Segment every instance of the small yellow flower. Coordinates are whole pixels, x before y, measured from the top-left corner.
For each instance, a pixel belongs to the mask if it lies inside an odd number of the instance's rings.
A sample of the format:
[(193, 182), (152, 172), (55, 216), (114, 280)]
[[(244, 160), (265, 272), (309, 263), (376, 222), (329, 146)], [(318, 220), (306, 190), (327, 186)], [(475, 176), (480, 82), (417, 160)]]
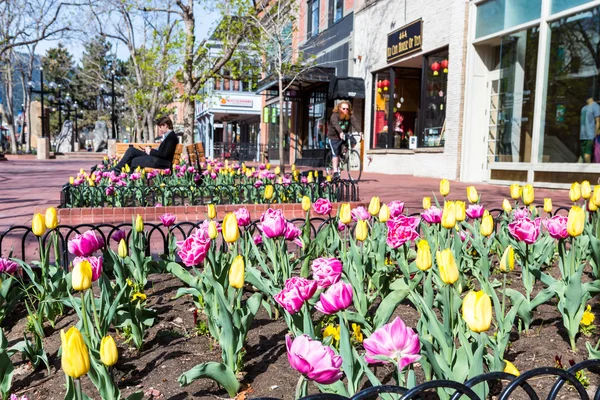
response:
[(324, 339), (330, 336), (333, 337), (333, 341), (335, 342), (339, 342), (340, 338), (340, 326), (335, 327), (331, 324), (330, 324), (324, 329), (323, 333), (323, 337)]
[(137, 300), (141, 301), (145, 301), (147, 297), (144, 293), (137, 292), (133, 294), (131, 298), (131, 302), (137, 301)]
[(129, 278), (126, 279), (126, 284), (131, 287), (135, 286), (134, 285), (133, 281)]
[(584, 326), (591, 326), (595, 319), (595, 315), (591, 311), (591, 306), (587, 305), (586, 309), (583, 314), (580, 324)]
[(519, 370), (516, 368), (514, 364), (509, 361), (505, 360), (504, 360), (506, 364), (504, 370), (505, 373), (508, 373), (517, 376), (521, 375), (520, 374)]
[(363, 341), (363, 335), (361, 331), (360, 325), (353, 323), (352, 324), (353, 336), (357, 342), (362, 343)]

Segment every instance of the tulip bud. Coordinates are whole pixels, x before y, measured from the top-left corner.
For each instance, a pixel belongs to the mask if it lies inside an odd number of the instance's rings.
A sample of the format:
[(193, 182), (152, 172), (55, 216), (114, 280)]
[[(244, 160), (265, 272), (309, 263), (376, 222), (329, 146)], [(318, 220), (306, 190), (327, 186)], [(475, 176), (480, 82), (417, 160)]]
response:
[(69, 179), (70, 186), (71, 185), (75, 184), (74, 183), (74, 178), (72, 175)]
[(118, 352), (116, 344), (112, 336), (108, 335), (102, 339), (100, 349), (100, 357), (102, 362), (105, 366), (110, 367), (114, 365), (118, 360)]
[(308, 212), (310, 210), (311, 206), (311, 201), (309, 197), (307, 196), (303, 196), (302, 201), (302, 209), (306, 212)]
[(379, 197), (374, 196), (371, 200), (368, 209), (369, 213), (373, 216), (375, 216), (379, 213), (381, 206)]
[(588, 208), (588, 209), (590, 212), (594, 212), (598, 210), (598, 208), (592, 200), (589, 200), (587, 204)]
[(528, 184), (523, 187), (522, 193), (523, 191), (522, 196), (523, 203), (527, 206), (534, 202), (535, 197), (534, 196), (534, 189), (532, 185)]
[(446, 196), (449, 194), (450, 190), (450, 184), (448, 180), (446, 179), (442, 179), (440, 182), (440, 191), (441, 195), (445, 197)]
[(600, 185), (596, 185), (594, 188), (592, 198), (592, 200), (597, 207), (600, 207)]
[(446, 284), (450, 285), (454, 283), (458, 280), (459, 276), (459, 272), (457, 267), (456, 262), (451, 249), (447, 249), (440, 251), (436, 251), (436, 262), (437, 262), (441, 280)]
[(340, 207), (338, 217), (339, 215), (339, 220), (344, 224), (348, 224), (352, 221), (351, 214), (350, 204), (348, 203), (342, 203)]
[(211, 220), (209, 223), (208, 228), (208, 235), (211, 240), (214, 240), (218, 235), (218, 231), (217, 227), (216, 222)]
[(385, 204), (383, 204), (380, 209), (379, 214), (379, 220), (382, 222), (387, 222), (390, 216), (390, 212), (389, 207)]
[(75, 327), (71, 327), (65, 335), (64, 330), (61, 330), (61, 341), (62, 347), (61, 366), (66, 375), (76, 379), (88, 373), (90, 366), (88, 350), (80, 331)]
[(430, 197), (426, 196), (427, 197), (423, 197), (422, 204), (424, 210), (428, 210), (431, 206), (431, 201)]
[(367, 222), (364, 220), (359, 220), (356, 225), (355, 230), (355, 236), (358, 241), (365, 241), (368, 235), (368, 229)]
[(504, 199), (502, 205), (503, 210), (508, 214), (509, 213), (512, 211), (512, 207), (508, 199)]
[(521, 186), (520, 185), (515, 183), (510, 185), (510, 195), (513, 200), (517, 200), (521, 198), (522, 190)]
[(45, 233), (46, 229), (44, 218), (40, 213), (36, 213), (38, 214), (35, 214), (32, 220), (32, 230), (34, 234), (35, 235), (39, 237), (40, 237)]
[(464, 201), (455, 201), (455, 218), (457, 222), (465, 221), (466, 217), (466, 205)]
[(586, 200), (590, 198), (592, 194), (592, 191), (591, 186), (589, 181), (586, 180), (581, 183), (581, 196)]
[(208, 217), (209, 219), (213, 219), (216, 218), (217, 214), (216, 209), (214, 204), (208, 204), (207, 207), (207, 211)]
[(520, 376), (520, 372), (513, 363), (509, 362), (511, 361), (504, 360), (505, 364), (504, 372), (507, 373), (511, 374), (515, 376)]
[(144, 224), (142, 216), (138, 214), (135, 221), (135, 228), (136, 232), (140, 233), (143, 232), (144, 228)]
[(273, 192), (274, 190), (272, 185), (267, 185), (265, 188), (264, 194), (264, 198), (267, 200), (270, 200), (273, 196)]
[(271, 166), (270, 163), (267, 163), (266, 165), (266, 169), (269, 170), (270, 170)]
[(479, 200), (479, 196), (477, 191), (475, 187), (474, 186), (470, 186), (466, 188), (467, 193), (467, 197), (470, 203), (477, 203)]
[(462, 315), (470, 330), (476, 333), (484, 332), (490, 329), (492, 317), (492, 305), (490, 296), (482, 291), (470, 291), (463, 300), (462, 307)]
[(280, 166), (276, 166), (278, 167), (275, 167), (274, 172), (277, 176), (278, 175), (281, 173), (281, 169)]
[(92, 268), (90, 263), (87, 259), (80, 262), (75, 264), (74, 264), (72, 272), (72, 286), (74, 290), (81, 291), (86, 290), (90, 288), (92, 284)]
[(296, 171), (296, 165), (294, 164), (292, 164), (291, 169), (292, 172)]
[(513, 270), (514, 270), (515, 261), (514, 252), (514, 248), (510, 245), (508, 246), (507, 246), (503, 253), (500, 263), (499, 269), (503, 272), (509, 272)]
[(486, 237), (490, 236), (493, 233), (494, 229), (494, 220), (487, 210), (486, 210), (482, 218), (480, 229), (481, 234)]
[(581, 197), (581, 188), (579, 183), (578, 182), (574, 182), (571, 186), (570, 190), (569, 191), (569, 196), (571, 201), (574, 202), (578, 201)]
[(442, 226), (447, 229), (453, 229), (456, 223), (455, 205), (453, 201), (447, 201), (444, 203), (444, 207), (442, 215)]
[(238, 255), (234, 260), (230, 267), (229, 276), (229, 280), (230, 286), (240, 290), (244, 284), (244, 259), (242, 256)]
[(314, 181), (314, 180), (313, 176), (312, 171), (310, 171), (307, 176), (307, 182), (309, 183), (313, 183)]
[(585, 210), (578, 206), (573, 206), (569, 212), (568, 217), (567, 226), (567, 230), (570, 236), (575, 237), (580, 235), (583, 231), (585, 223)]
[(45, 217), (45, 224), (48, 229), (55, 229), (58, 225), (57, 211), (54, 207), (50, 207), (46, 210)]
[(127, 244), (124, 239), (121, 239), (118, 246), (118, 253), (119, 257), (123, 258), (127, 257), (128, 253), (128, 249)]
[(79, 172), (80, 175), (85, 175), (86, 174), (83, 168), (81, 168)]
[(430, 269), (432, 265), (431, 250), (429, 245), (426, 240), (419, 240), (417, 247), (417, 251), (416, 264), (418, 268), (422, 271), (426, 271)]
[(233, 213), (228, 213), (225, 217), (223, 221), (222, 232), (224, 240), (228, 243), (233, 243), (238, 240), (240, 235), (238, 223), (236, 215)]
[(551, 198), (544, 198), (544, 204), (543, 208), (545, 212), (550, 213), (552, 212), (553, 207)]

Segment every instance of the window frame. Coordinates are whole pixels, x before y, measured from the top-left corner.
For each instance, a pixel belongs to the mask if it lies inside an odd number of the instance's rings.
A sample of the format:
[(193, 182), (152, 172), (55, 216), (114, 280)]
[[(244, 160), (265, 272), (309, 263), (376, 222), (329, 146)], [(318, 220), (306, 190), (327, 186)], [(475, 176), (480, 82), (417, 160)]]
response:
[[(320, 23), (320, 0), (307, 0), (307, 11), (308, 9), (307, 18), (307, 23), (306, 38), (307, 40), (314, 37), (319, 33)], [(316, 23), (317, 21), (316, 28), (313, 24), (315, 18), (314, 13), (315, 12), (314, 7), (316, 3), (316, 16), (317, 14)]]

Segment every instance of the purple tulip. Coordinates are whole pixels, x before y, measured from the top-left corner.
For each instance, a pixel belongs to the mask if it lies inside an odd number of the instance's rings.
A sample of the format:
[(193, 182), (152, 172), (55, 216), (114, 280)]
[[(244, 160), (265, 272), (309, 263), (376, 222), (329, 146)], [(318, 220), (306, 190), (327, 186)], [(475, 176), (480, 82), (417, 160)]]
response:
[(0, 272), (2, 273), (13, 274), (18, 268), (18, 264), (15, 262), (11, 260), (4, 258), (0, 258)]
[(338, 231), (341, 231), (339, 232), (345, 231), (346, 227), (346, 226), (343, 222), (339, 221), (338, 222)]
[(176, 220), (176, 216), (170, 213), (165, 213), (159, 217), (160, 220), (163, 225), (168, 228), (174, 224)]
[(234, 213), (238, 222), (238, 226), (243, 227), (250, 225), (251, 221), (250, 213), (249, 212), (247, 208), (243, 207), (239, 208)]
[(326, 288), (339, 281), (341, 277), (343, 266), (341, 261), (336, 258), (321, 258), (314, 259), (311, 266), (313, 278), (317, 283), (319, 289)]
[(125, 239), (126, 235), (126, 233), (122, 230), (116, 230), (114, 234), (113, 233), (112, 238), (115, 242), (120, 243), (121, 240)]
[(309, 300), (315, 293), (318, 287), (317, 282), (313, 280), (309, 280), (305, 278), (297, 277), (293, 277), (286, 280), (285, 285), (285, 289), (290, 290), (294, 289), (298, 290), (301, 298), (305, 301)]
[(538, 238), (540, 233), (540, 229), (541, 219), (537, 218), (533, 221), (528, 218), (522, 218), (514, 221), (507, 226), (511, 235), (520, 241), (522, 241), (528, 244), (532, 244), (536, 242)]
[(386, 242), (390, 247), (395, 249), (398, 248), (407, 242), (414, 241), (419, 235), (415, 229), (419, 222), (418, 218), (400, 216), (399, 218), (387, 220), (387, 225), (388, 229)]
[(471, 204), (466, 210), (466, 215), (471, 219), (477, 219), (482, 217), (485, 211), (483, 206), (479, 204)]
[(366, 351), (365, 359), (369, 364), (382, 363), (389, 363), (389, 361), (379, 359), (374, 357), (383, 357), (395, 360), (398, 364), (399, 369), (402, 369), (408, 365), (417, 361), (421, 358), (420, 354), (420, 345), (418, 336), (411, 328), (407, 327), (399, 317), (395, 317), (394, 321), (383, 326), (378, 329), (368, 338), (363, 341), (363, 345)]
[(421, 216), (424, 221), (430, 224), (437, 224), (441, 222), (443, 211), (439, 208), (435, 206), (432, 206), (420, 214), (422, 215)]
[(315, 304), (315, 308), (321, 312), (329, 315), (345, 309), (352, 304), (353, 293), (351, 285), (342, 281), (340, 281), (330, 286), (325, 292), (320, 294), (320, 300)]
[(302, 232), (300, 228), (299, 228), (291, 222), (287, 222), (284, 236), (286, 240), (288, 240), (292, 241), (296, 239), (301, 236)]
[(356, 221), (363, 220), (367, 221), (371, 219), (371, 215), (370, 214), (365, 207), (361, 206), (352, 209), (351, 214), (353, 220)]
[(261, 234), (256, 234), (253, 238), (254, 243), (258, 246), (263, 244), (263, 239)]
[(191, 234), (185, 241), (181, 241), (176, 243), (179, 248), (178, 254), (184, 264), (189, 267), (198, 265), (204, 261), (210, 247), (210, 238), (203, 239), (197, 234)]
[(264, 183), (260, 180), (256, 180), (254, 184), (255, 188), (260, 188), (263, 184)]
[(342, 358), (338, 355), (329, 347), (324, 345), (320, 342), (312, 339), (307, 335), (302, 335), (297, 337), (292, 341), (290, 336), (286, 334), (286, 345), (289, 364), (308, 379), (321, 384), (331, 384), (341, 379), (343, 375), (341, 370)]
[(279, 237), (285, 234), (287, 222), (285, 219), (281, 210), (268, 209), (261, 217), (261, 225), (259, 226), (260, 230), (264, 233), (266, 237), (271, 238)]
[(103, 267), (103, 256), (96, 257), (92, 256), (90, 257), (76, 257), (73, 261), (73, 266), (80, 263), (85, 260), (89, 262), (92, 268), (92, 280), (93, 282), (99, 279), (102, 273)]
[(89, 230), (80, 235), (75, 235), (75, 237), (68, 242), (68, 249), (70, 253), (76, 256), (83, 257), (87, 257), (91, 255), (96, 251), (100, 249), (104, 246), (104, 241), (101, 237), (97, 236), (95, 232), (91, 230)]
[(404, 202), (398, 201), (393, 201), (388, 204), (388, 207), (390, 211), (390, 218), (395, 218), (399, 216), (403, 213), (404, 209)]
[(282, 178), (282, 184), (285, 186), (289, 186), (292, 182), (292, 178), (289, 176), (287, 175)]
[(308, 178), (306, 176), (302, 176), (301, 179), (301, 183), (303, 184), (307, 184), (308, 182)]
[(551, 237), (557, 239), (566, 239), (569, 235), (567, 229), (567, 224), (568, 218), (564, 216), (560, 215), (555, 215), (553, 218), (547, 219), (543, 221), (545, 227)]
[(327, 215), (331, 212), (332, 208), (332, 204), (329, 200), (322, 198), (318, 198), (312, 206), (314, 212), (320, 215)]
[(115, 190), (114, 186), (108, 186), (105, 191), (106, 196), (112, 196), (114, 194)]
[(529, 218), (530, 214), (530, 210), (524, 207), (523, 208), (519, 208), (514, 210), (513, 212), (513, 216), (514, 220), (520, 220), (525, 218)]
[(137, 172), (130, 174), (130, 179), (133, 181), (139, 180), (141, 178), (141, 174)]
[(260, 170), (265, 170), (265, 168), (266, 168), (264, 164), (260, 164), (259, 167)]

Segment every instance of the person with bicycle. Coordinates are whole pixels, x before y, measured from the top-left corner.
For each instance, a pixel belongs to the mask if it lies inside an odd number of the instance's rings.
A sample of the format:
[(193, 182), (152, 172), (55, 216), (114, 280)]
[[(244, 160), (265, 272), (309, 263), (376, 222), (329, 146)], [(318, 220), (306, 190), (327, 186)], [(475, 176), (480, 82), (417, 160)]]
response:
[(332, 156), (332, 164), (334, 177), (339, 177), (339, 158), (342, 153), (350, 149), (342, 149), (347, 138), (352, 149), (357, 143), (356, 139), (350, 133), (351, 128), (360, 134), (361, 140), (365, 140), (361, 131), (360, 125), (352, 113), (352, 108), (349, 101), (343, 100), (337, 104), (334, 108), (328, 124), (328, 140)]

